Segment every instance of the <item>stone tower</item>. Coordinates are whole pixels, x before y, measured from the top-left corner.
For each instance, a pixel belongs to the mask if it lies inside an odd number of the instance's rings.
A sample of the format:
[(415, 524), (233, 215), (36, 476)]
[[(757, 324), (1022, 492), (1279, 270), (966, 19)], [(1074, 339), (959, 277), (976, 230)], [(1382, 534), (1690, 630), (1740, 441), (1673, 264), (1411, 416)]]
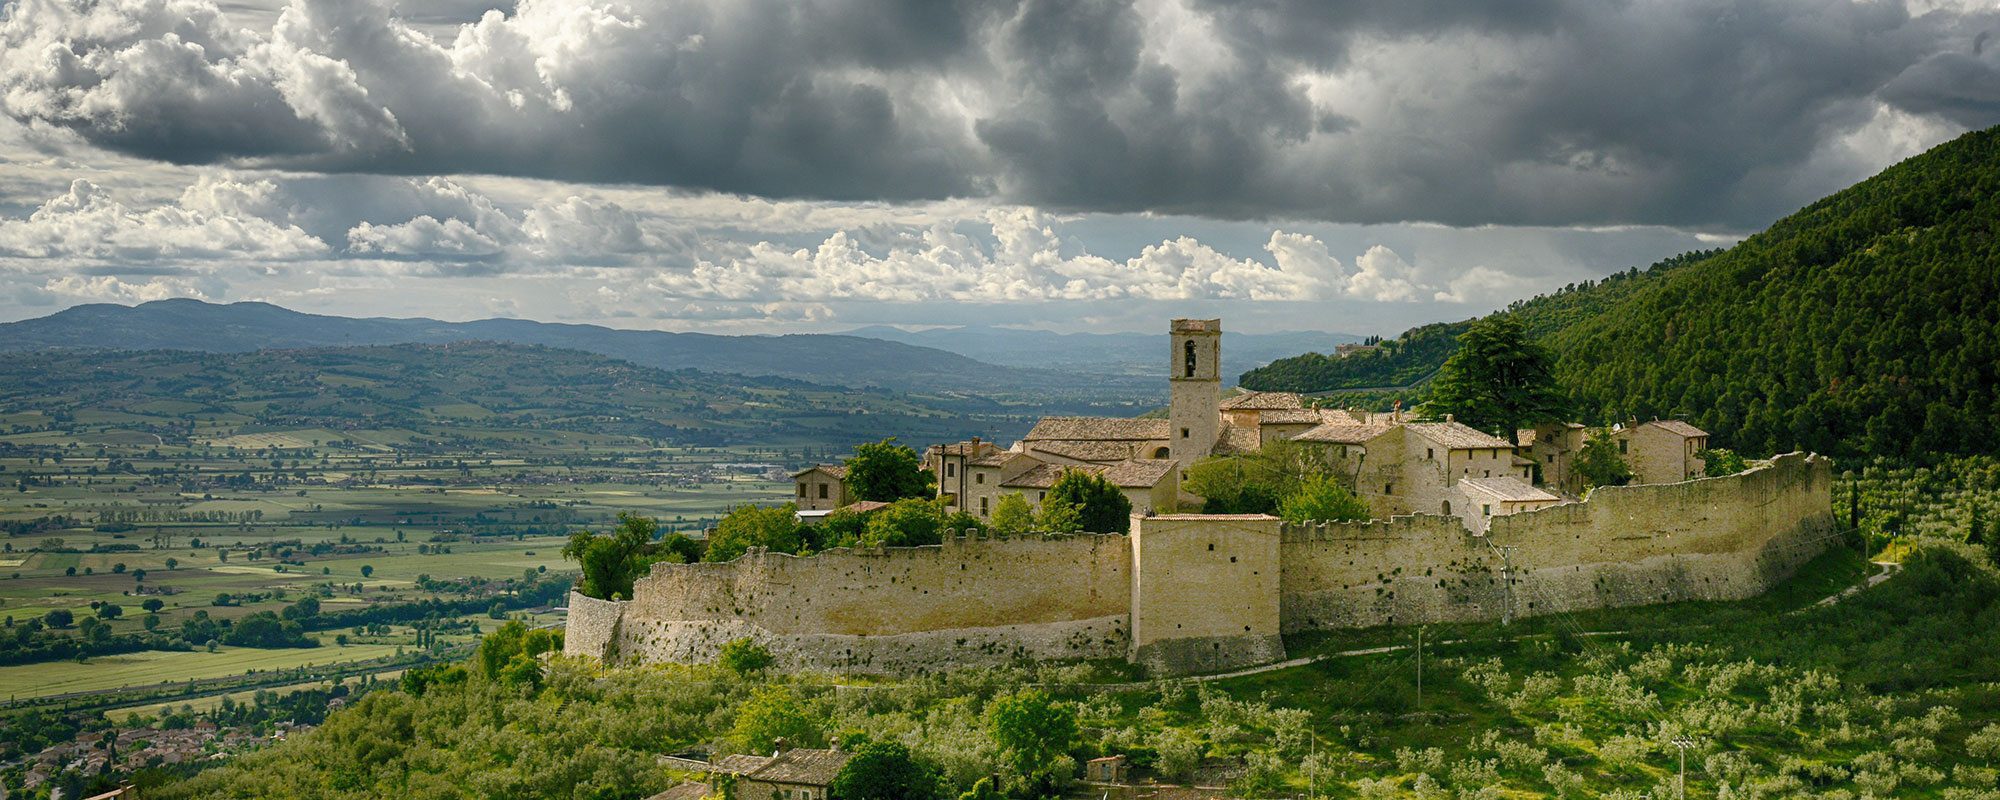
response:
[(1169, 455), (1184, 469), (1210, 453), (1218, 439), (1220, 424), (1220, 382), (1219, 378), (1220, 320), (1175, 319), (1171, 323)]

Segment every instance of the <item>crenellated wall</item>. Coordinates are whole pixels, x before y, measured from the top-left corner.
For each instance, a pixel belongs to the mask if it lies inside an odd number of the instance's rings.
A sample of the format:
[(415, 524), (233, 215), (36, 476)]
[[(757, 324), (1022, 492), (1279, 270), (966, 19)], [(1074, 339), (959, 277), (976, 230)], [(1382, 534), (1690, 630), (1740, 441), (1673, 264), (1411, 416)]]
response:
[(1825, 459), (1793, 453), (1740, 475), (1671, 484), (1598, 489), (1587, 501), (1492, 519), (1487, 535), (1475, 537), (1455, 517), (1405, 516), (1383, 521), (1290, 526), (1269, 517), (1135, 517), (1134, 535), (1035, 535), (1021, 538), (953, 537), (942, 546), (832, 551), (805, 558), (757, 551), (723, 564), (658, 565), (635, 585), (634, 601), (613, 603), (572, 594), (566, 652), (615, 661), (708, 662), (730, 640), (749, 636), (768, 647), (785, 667), (900, 673), (1021, 659), (1129, 658), (1161, 672), (1203, 671), (1281, 659), (1281, 633), (1390, 624), (1475, 620), (1693, 599), (1738, 599), (1762, 593), (1823, 550), (1832, 531), (1830, 466)]

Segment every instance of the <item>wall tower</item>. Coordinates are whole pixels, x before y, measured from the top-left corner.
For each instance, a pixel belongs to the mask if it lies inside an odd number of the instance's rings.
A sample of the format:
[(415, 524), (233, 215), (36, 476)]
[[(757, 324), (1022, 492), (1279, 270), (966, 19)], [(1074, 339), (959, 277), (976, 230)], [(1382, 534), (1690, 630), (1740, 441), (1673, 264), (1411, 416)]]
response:
[(1175, 319), (1171, 322), (1169, 455), (1184, 469), (1210, 454), (1219, 436), (1220, 420), (1219, 354), (1221, 329), (1220, 320)]

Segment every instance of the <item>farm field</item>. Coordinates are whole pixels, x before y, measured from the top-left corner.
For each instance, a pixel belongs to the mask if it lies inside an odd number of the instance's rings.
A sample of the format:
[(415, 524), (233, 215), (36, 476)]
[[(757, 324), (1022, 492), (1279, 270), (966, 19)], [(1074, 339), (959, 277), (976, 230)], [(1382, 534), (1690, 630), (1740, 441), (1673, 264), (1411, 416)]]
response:
[(264, 672), (366, 660), (393, 655), (404, 646), (388, 644), (351, 644), (345, 647), (291, 648), (270, 649), (243, 647), (224, 647), (213, 653), (200, 650), (188, 652), (157, 651), (93, 658), (82, 664), (63, 662), (0, 667), (0, 695), (10, 700), (56, 694), (151, 685), (167, 680), (196, 680), (256, 672)]

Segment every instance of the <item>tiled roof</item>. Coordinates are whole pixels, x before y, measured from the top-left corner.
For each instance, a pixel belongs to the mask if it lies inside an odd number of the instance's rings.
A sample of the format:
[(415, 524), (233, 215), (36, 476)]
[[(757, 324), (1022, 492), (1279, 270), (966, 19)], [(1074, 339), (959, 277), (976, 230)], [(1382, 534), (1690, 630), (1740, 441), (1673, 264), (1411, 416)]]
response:
[(1048, 440), (1029, 443), (1029, 450), (1078, 461), (1097, 462), (1112, 462), (1134, 457), (1139, 442), (1086, 440), (1082, 441), (1060, 440)]
[(1164, 419), (1110, 418), (1102, 417), (1043, 417), (1023, 440), (1029, 441), (1050, 440), (1138, 441), (1151, 440), (1165, 440), (1169, 438), (1170, 422)]
[(823, 787), (830, 785), (840, 770), (852, 757), (852, 753), (835, 750), (797, 748), (783, 751), (771, 758), (765, 766), (745, 776), (749, 780), (772, 783), (782, 783)]
[(1505, 501), (1560, 501), (1558, 496), (1541, 489), (1532, 486), (1518, 478), (1509, 476), (1486, 478), (1465, 478), (1458, 483), (1469, 490), (1476, 490)]
[(1325, 422), (1344, 420), (1352, 422), (1351, 418), (1340, 412), (1329, 412), (1318, 409), (1293, 408), (1263, 411), (1258, 418), (1258, 422), (1263, 425), (1286, 424), (1318, 424)]
[(1261, 437), (1258, 430), (1253, 428), (1235, 427), (1223, 427), (1212, 451), (1217, 454), (1249, 453), (1258, 451), (1261, 447)]
[(1655, 420), (1645, 424), (1655, 426), (1680, 436), (1690, 438), (1707, 437), (1708, 433), (1683, 421), (1677, 420)]
[(1403, 423), (1407, 429), (1450, 449), (1513, 449), (1514, 444), (1460, 423), (1447, 421), (1434, 423)]
[(1100, 475), (1113, 484), (1122, 488), (1149, 488), (1159, 485), (1177, 466), (1177, 462), (1169, 460), (1143, 459), (1132, 459), (1106, 465), (1076, 465), (1042, 464), (1000, 484), (1007, 488), (1044, 489), (1052, 487), (1061, 474), (1068, 470), (1079, 470)]
[(837, 479), (844, 479), (847, 472), (847, 467), (840, 464), (820, 464), (792, 473), (792, 477), (796, 478), (814, 471), (823, 471)]
[(858, 501), (836, 509), (839, 511), (858, 514), (865, 514), (888, 507), (891, 503), (878, 501)]
[(1314, 442), (1336, 444), (1363, 444), (1392, 429), (1395, 425), (1384, 423), (1356, 423), (1331, 422), (1318, 425), (1293, 437), (1294, 441)]
[(1009, 460), (1024, 454), (1009, 451), (1001, 450), (984, 454), (967, 460), (966, 465), (971, 466), (1002, 466)]
[(691, 782), (678, 785), (651, 796), (646, 800), (700, 800), (712, 794), (714, 789), (708, 784)]
[(1253, 410), (1264, 411), (1301, 409), (1303, 405), (1299, 394), (1287, 392), (1272, 392), (1246, 391), (1241, 394), (1223, 400), (1218, 407), (1223, 410)]
[(770, 762), (771, 757), (751, 754), (732, 754), (712, 763), (716, 772), (740, 775), (746, 775), (763, 767)]
[(1103, 474), (1114, 485), (1125, 488), (1150, 488), (1158, 485), (1179, 466), (1176, 462), (1171, 460), (1149, 459), (1135, 459), (1111, 465)]

